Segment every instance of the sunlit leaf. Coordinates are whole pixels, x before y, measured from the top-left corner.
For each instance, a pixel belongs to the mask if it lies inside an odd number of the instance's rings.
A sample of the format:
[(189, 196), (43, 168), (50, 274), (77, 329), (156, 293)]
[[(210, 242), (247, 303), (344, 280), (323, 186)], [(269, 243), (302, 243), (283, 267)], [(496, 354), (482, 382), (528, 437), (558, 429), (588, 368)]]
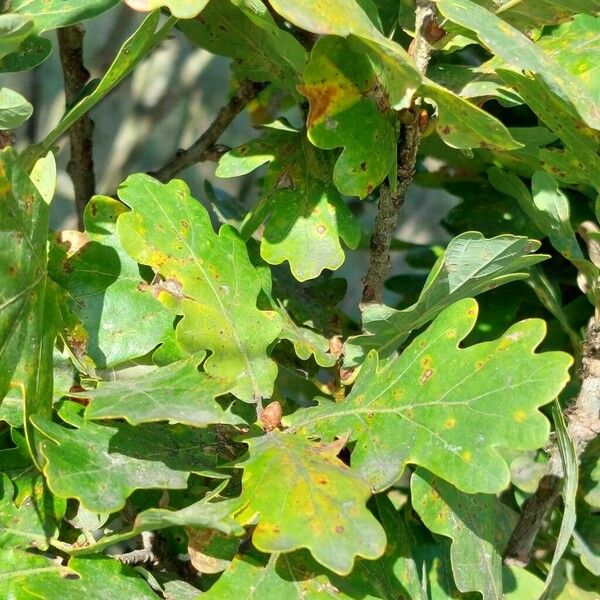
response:
[(365, 506), (371, 492), (363, 480), (336, 457), (340, 449), (340, 443), (324, 444), (311, 443), (301, 437), (273, 432), (247, 441), (249, 448), (249, 459), (238, 465), (244, 469), (242, 484), (242, 497), (248, 505), (236, 516), (241, 523), (257, 522), (252, 538), (255, 547), (264, 552), (287, 552), (306, 547), (318, 562), (337, 573), (346, 574), (351, 572), (355, 556), (377, 559), (385, 550), (385, 534), (381, 526)]
[(125, 0), (125, 3), (135, 10), (142, 11), (150, 11), (160, 7), (165, 7), (169, 9), (174, 16), (183, 19), (189, 19), (195, 16), (202, 11), (210, 0)]
[(388, 176), (395, 186), (396, 159), (398, 131), (397, 119), (390, 107), (385, 93), (367, 56), (363, 53), (353, 51), (348, 41), (338, 37), (324, 37), (314, 47), (299, 90), (308, 98), (310, 106), (307, 123), (309, 139), (318, 147), (328, 149), (343, 147), (343, 151), (337, 161), (333, 173), (333, 180), (340, 191), (346, 195), (364, 197), (372, 191)]
[(110, 367), (147, 353), (159, 344), (171, 329), (174, 316), (153, 296), (150, 286), (141, 281), (138, 264), (128, 255), (119, 241), (116, 230), (118, 217), (128, 210), (123, 204), (109, 197), (95, 195), (86, 206), (84, 217), (86, 231), (82, 241), (82, 247), (69, 256), (65, 255), (54, 264), (52, 275), (70, 294), (69, 306), (88, 332), (87, 352), (100, 368)]
[(392, 354), (408, 336), (411, 331), (421, 327), (454, 301), (481, 293), (505, 283), (527, 277), (526, 268), (545, 259), (545, 255), (531, 255), (539, 246), (539, 242), (523, 237), (504, 235), (488, 239), (475, 232), (467, 232), (454, 238), (431, 270), (418, 301), (406, 309), (399, 311), (384, 305), (367, 305), (363, 311), (363, 323), (367, 334), (350, 338), (346, 345), (346, 360), (348, 364), (356, 364), (371, 349), (376, 349), (382, 359)]
[(379, 367), (376, 352), (369, 353), (350, 395), (341, 403), (326, 402), (292, 415), (285, 421), (301, 434), (321, 435), (323, 442), (350, 431), (350, 440), (355, 442), (351, 460), (352, 467), (377, 491), (394, 484), (408, 462), (420, 465), (467, 493), (500, 491), (509, 484), (509, 467), (494, 449), (499, 446), (525, 450), (538, 448), (546, 443), (550, 424), (538, 409), (553, 399), (567, 382), (571, 358), (561, 352), (533, 353), (545, 335), (544, 321), (532, 319), (515, 324), (499, 339), (459, 349), (458, 345), (474, 327), (477, 314), (477, 303), (472, 299), (464, 299), (447, 308), (399, 357)]
[(246, 247), (233, 228), (225, 225), (215, 235), (206, 210), (191, 195), (183, 180), (174, 180), (165, 185), (148, 176), (137, 174), (127, 179), (119, 189), (119, 196), (133, 210), (119, 217), (118, 227), (121, 244), (136, 261), (153, 267), (162, 279), (155, 292), (159, 300), (183, 318), (177, 326), (177, 340), (184, 349), (190, 351), (211, 350), (212, 354), (204, 364), (205, 371), (211, 375), (237, 381), (232, 392), (244, 401), (270, 396), (277, 371), (276, 365), (267, 355), (267, 348), (282, 328), (278, 314), (259, 310), (255, 304), (261, 286), (258, 273), (249, 261)]
[(269, 169), (265, 180), (261, 199), (242, 228), (242, 233), (246, 238), (264, 222), (261, 244), (261, 256), (272, 265), (288, 261), (295, 279), (303, 281), (317, 277), (325, 269), (335, 270), (341, 266), (345, 257), (340, 238), (351, 248), (356, 248), (360, 239), (360, 228), (341, 196), (331, 182), (332, 154), (315, 149), (306, 139), (303, 134), (281, 124), (277, 124), (257, 140), (244, 145), (222, 156), (216, 174), (222, 177), (230, 177), (242, 175), (268, 162)]
[[(295, 88), (306, 61), (306, 53), (301, 44), (288, 32), (278, 27), (267, 9), (262, 3), (249, 0), (212, 0), (196, 19), (181, 22), (179, 26), (192, 43), (213, 53), (227, 56), (233, 59), (232, 67), (237, 74), (255, 81), (271, 81), (297, 95)], [(180, 4), (190, 4), (184, 0)]]
[(214, 378), (198, 371), (198, 358), (194, 356), (171, 364), (139, 377), (100, 383), (97, 389), (84, 392), (79, 394), (92, 400), (86, 411), (86, 417), (93, 419), (123, 418), (133, 425), (141, 423), (164, 420), (174, 423), (181, 423), (197, 427), (202, 427), (212, 423), (234, 423), (240, 421), (239, 417), (226, 413), (214, 399), (219, 396), (226, 394), (234, 387), (234, 383), (225, 379)]
[(33, 112), (33, 107), (22, 95), (6, 87), (0, 87), (0, 130), (14, 129), (24, 123), (30, 117)]

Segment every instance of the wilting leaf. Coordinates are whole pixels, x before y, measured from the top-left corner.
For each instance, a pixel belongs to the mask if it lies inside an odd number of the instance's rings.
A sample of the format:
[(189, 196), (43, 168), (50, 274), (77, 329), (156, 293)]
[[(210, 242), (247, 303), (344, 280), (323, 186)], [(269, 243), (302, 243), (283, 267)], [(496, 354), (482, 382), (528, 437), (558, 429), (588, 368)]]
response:
[(181, 423), (197, 427), (203, 427), (212, 423), (231, 423), (240, 422), (240, 418), (224, 411), (215, 400), (216, 397), (226, 394), (234, 387), (234, 383), (224, 379), (214, 378), (197, 370), (198, 358), (194, 356), (171, 364), (139, 377), (119, 380), (100, 384), (96, 390), (86, 391), (78, 395), (92, 399), (86, 411), (86, 418), (97, 419), (123, 418), (133, 425), (148, 422), (166, 420), (172, 423)]
[(595, 128), (600, 128), (600, 108), (586, 88), (581, 86), (573, 77), (526, 36), (495, 15), (469, 0), (438, 0), (437, 6), (441, 13), (450, 20), (466, 28), (473, 30), (486, 47), (512, 67), (519, 70), (526, 70), (539, 75), (554, 94), (569, 101), (588, 125)]
[(51, 490), (58, 496), (68, 498), (77, 498), (86, 509), (98, 513), (109, 513), (120, 509), (124, 506), (126, 498), (136, 489), (158, 488), (186, 489), (189, 472), (223, 477), (214, 471), (218, 457), (210, 443), (211, 435), (204, 430), (155, 424), (134, 427), (121, 423), (101, 425), (84, 420), (78, 412), (83, 407), (74, 403), (66, 403), (60, 411), (61, 417), (76, 428), (68, 428), (38, 416), (33, 417), (34, 426), (46, 437), (41, 443), (41, 450), (45, 459), (44, 472)]
[[(179, 26), (192, 43), (213, 53), (233, 58), (232, 68), (241, 77), (247, 77), (255, 81), (271, 81), (297, 95), (295, 86), (298, 82), (306, 61), (306, 52), (292, 34), (278, 27), (267, 9), (262, 3), (245, 0), (212, 0), (196, 19), (181, 22)], [(181, 4), (190, 4), (182, 0)]]
[(135, 10), (142, 11), (150, 11), (160, 7), (165, 7), (169, 9), (174, 16), (183, 19), (189, 19), (195, 16), (202, 11), (207, 4), (209, 0), (125, 0), (125, 3)]
[(307, 123), (309, 140), (322, 149), (344, 148), (333, 170), (333, 180), (342, 194), (364, 198), (388, 176), (395, 187), (396, 171), (397, 119), (388, 102), (387, 96), (367, 56), (363, 53), (353, 51), (348, 41), (337, 37), (326, 37), (319, 40), (314, 47), (299, 90), (308, 98), (310, 106)]
[(242, 523), (257, 522), (252, 539), (255, 547), (264, 552), (287, 552), (306, 547), (318, 562), (337, 573), (346, 574), (351, 571), (356, 555), (374, 559), (382, 555), (385, 548), (385, 534), (378, 522), (365, 507), (370, 491), (367, 485), (336, 456), (341, 448), (340, 443), (318, 444), (308, 442), (302, 437), (272, 432), (261, 437), (247, 440), (250, 455), (247, 461), (239, 464), (244, 470), (242, 482), (242, 498), (248, 503), (236, 518)]
[(4, 130), (17, 128), (27, 120), (31, 115), (33, 111), (32, 105), (22, 96), (18, 93), (6, 87), (0, 87), (0, 130)]
[(420, 77), (405, 50), (398, 44), (387, 38), (378, 30), (358, 3), (353, 0), (339, 0), (334, 3), (325, 3), (318, 0), (271, 0), (271, 6), (287, 20), (301, 28), (317, 34), (356, 38), (360, 39), (369, 50), (373, 60), (381, 70), (392, 108), (399, 109), (408, 106), (419, 83)]
[(272, 265), (289, 261), (291, 271), (296, 279), (303, 281), (317, 277), (325, 269), (335, 270), (341, 266), (345, 258), (340, 238), (351, 248), (356, 248), (360, 239), (360, 230), (357, 222), (331, 182), (332, 154), (315, 149), (306, 139), (303, 134), (278, 123), (260, 138), (228, 153), (221, 158), (216, 174), (222, 177), (235, 177), (251, 171), (266, 162), (270, 162), (260, 201), (242, 228), (242, 235), (248, 237), (264, 222), (261, 244), (261, 256)]
[(38, 33), (44, 31), (65, 27), (96, 16), (116, 5), (119, 0), (8, 0), (3, 7), (4, 11), (8, 13), (14, 13), (33, 22), (34, 32)]
[(539, 242), (522, 237), (503, 235), (488, 239), (476, 232), (467, 232), (454, 238), (431, 270), (418, 301), (413, 305), (401, 311), (382, 305), (368, 305), (363, 310), (363, 322), (367, 334), (350, 338), (346, 345), (346, 360), (348, 364), (357, 364), (368, 349), (376, 349), (382, 359), (392, 354), (408, 336), (411, 331), (425, 324), (452, 302), (487, 291), (505, 283), (527, 277), (524, 269), (545, 259), (546, 255), (531, 255), (539, 246)]
[(86, 231), (83, 246), (70, 257), (64, 257), (54, 267), (52, 275), (71, 295), (69, 305), (74, 314), (80, 319), (89, 336), (87, 351), (99, 368), (106, 368), (146, 354), (159, 344), (171, 329), (174, 316), (154, 298), (148, 285), (143, 285), (137, 264), (127, 253), (119, 241), (116, 229), (117, 218), (128, 210), (123, 204), (109, 197), (94, 196), (86, 206), (84, 217)]
[(350, 395), (341, 403), (326, 402), (315, 408), (305, 409), (289, 417), (287, 422), (300, 434), (321, 435), (323, 442), (350, 431), (350, 440), (355, 442), (351, 460), (352, 468), (364, 477), (377, 492), (395, 483), (407, 463), (419, 464), (467, 493), (494, 493), (507, 487), (510, 477), (508, 466), (494, 448), (499, 446), (525, 450), (538, 448), (546, 444), (550, 424), (538, 409), (556, 396), (568, 380), (568, 369), (572, 361), (568, 355), (559, 352), (533, 353), (545, 335), (545, 323), (534, 319), (516, 323), (499, 339), (459, 350), (458, 345), (474, 327), (477, 314), (477, 303), (472, 299), (464, 299), (447, 308), (399, 357), (379, 367), (376, 352), (369, 353)]
[(187, 351), (211, 350), (212, 354), (204, 364), (204, 370), (212, 376), (227, 378), (237, 383), (231, 392), (244, 401), (270, 396), (277, 371), (276, 365), (266, 354), (268, 346), (276, 337), (281, 327), (279, 315), (256, 309), (256, 300), (261, 287), (259, 275), (249, 260), (246, 247), (234, 229), (224, 224), (216, 235), (206, 211), (190, 194), (184, 181), (174, 180), (165, 185), (147, 176), (139, 174), (129, 177), (119, 189), (119, 197), (134, 210), (119, 217), (118, 228), (121, 244), (136, 261), (152, 266), (161, 277), (161, 283), (155, 287), (158, 299), (183, 318), (177, 326), (177, 342)]
[(7, 597), (16, 600), (30, 600), (34, 598), (44, 598), (44, 600), (60, 600), (66, 598), (79, 598), (113, 600), (125, 598), (133, 598), (141, 600), (156, 600), (156, 596), (144, 580), (131, 568), (109, 557), (99, 556), (87, 558), (70, 558), (68, 565), (61, 565), (57, 559), (47, 555), (30, 553), (14, 548), (5, 548), (0, 551), (0, 583)]
[(427, 527), (435, 533), (452, 538), (451, 554), (452, 570), (457, 588), (462, 592), (476, 591), (481, 592), (484, 600), (494, 600), (503, 597), (502, 580), (502, 558), (501, 553), (510, 535), (512, 522), (508, 514), (508, 509), (492, 494), (465, 494), (460, 492), (453, 486), (419, 468), (411, 477), (411, 496), (413, 506)]

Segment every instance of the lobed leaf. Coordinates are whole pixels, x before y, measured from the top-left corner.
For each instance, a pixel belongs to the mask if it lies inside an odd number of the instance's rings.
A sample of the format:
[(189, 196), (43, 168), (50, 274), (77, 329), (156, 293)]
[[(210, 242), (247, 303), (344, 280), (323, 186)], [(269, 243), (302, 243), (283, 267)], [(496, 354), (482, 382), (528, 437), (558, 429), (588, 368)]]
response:
[[(211, 0), (196, 19), (180, 22), (179, 27), (192, 43), (215, 54), (227, 56), (233, 59), (232, 68), (240, 78), (246, 77), (255, 81), (271, 81), (296, 95), (295, 87), (298, 82), (306, 61), (306, 51), (292, 34), (278, 27), (268, 10), (262, 3), (249, 0)], [(181, 4), (190, 4), (182, 0)]]
[(174, 16), (183, 19), (189, 19), (194, 17), (201, 12), (210, 0), (125, 0), (125, 3), (133, 9), (140, 11), (151, 11), (160, 7), (165, 7), (169, 9)]
[(186, 184), (178, 179), (164, 185), (146, 175), (137, 174), (129, 177), (119, 188), (119, 197), (133, 210), (119, 217), (118, 228), (121, 244), (137, 262), (152, 266), (161, 280), (155, 289), (156, 297), (175, 313), (184, 315), (176, 330), (177, 340), (183, 349), (191, 353), (209, 349), (212, 353), (203, 366), (208, 375), (236, 381), (231, 392), (244, 401), (270, 396), (278, 367), (267, 355), (267, 349), (281, 329), (280, 317), (274, 313), (259, 310), (255, 305), (261, 286), (259, 274), (249, 261), (246, 247), (233, 228), (224, 224), (216, 235), (206, 211), (201, 204), (192, 198)]
[(355, 52), (347, 40), (337, 37), (324, 37), (317, 41), (313, 49), (299, 89), (302, 94), (308, 98), (310, 107), (307, 120), (308, 138), (318, 147), (325, 149), (344, 148), (336, 162), (333, 173), (333, 182), (344, 195), (364, 197), (373, 191), (387, 176), (395, 187), (398, 128), (396, 116), (389, 105), (386, 95), (365, 52)]
[(47, 600), (60, 600), (64, 598), (85, 598), (89, 600), (120, 600), (124, 598), (133, 598), (141, 600), (156, 600), (157, 596), (151, 590), (145, 581), (131, 568), (109, 557), (99, 556), (87, 558), (72, 557), (66, 565), (61, 565), (59, 561), (50, 556), (30, 553), (14, 548), (0, 549), (0, 584), (10, 600), (30, 600), (34, 598), (43, 598)]
[(95, 390), (83, 392), (78, 395), (92, 400), (86, 410), (86, 419), (102, 419), (123, 418), (133, 425), (157, 421), (166, 420), (170, 423), (181, 423), (195, 427), (203, 427), (215, 423), (239, 423), (240, 418), (222, 409), (214, 398), (227, 394), (235, 385), (226, 379), (215, 378), (198, 371), (198, 356), (193, 356), (157, 369), (140, 377), (123, 379), (105, 383), (101, 382)]
[(469, 0), (438, 0), (437, 7), (444, 16), (463, 27), (474, 31), (485, 46), (509, 65), (519, 71), (526, 70), (538, 75), (553, 93), (569, 102), (590, 127), (600, 129), (600, 106), (595, 102), (586, 88), (581, 86), (570, 74), (526, 36), (497, 16)]
[(363, 323), (367, 334), (349, 338), (346, 344), (346, 363), (350, 365), (357, 364), (369, 349), (376, 349), (382, 358), (390, 356), (408, 336), (410, 332), (424, 325), (446, 307), (457, 300), (484, 292), (506, 283), (528, 277), (523, 270), (545, 259), (546, 255), (529, 255), (539, 247), (539, 242), (523, 237), (501, 235), (487, 240), (478, 232), (466, 232), (452, 239), (443, 255), (439, 257), (431, 271), (417, 302), (408, 308), (399, 311), (384, 305), (367, 305), (363, 310)]
[(421, 469), (411, 475), (411, 496), (413, 506), (427, 527), (433, 532), (452, 539), (451, 552), (452, 571), (457, 588), (460, 592), (479, 591), (485, 600), (495, 600), (503, 597), (502, 570), (502, 551), (511, 532), (514, 519), (510, 518), (508, 510), (493, 494), (464, 494), (441, 479)]
[(370, 353), (349, 396), (341, 403), (325, 403), (289, 416), (288, 421), (293, 430), (304, 435), (318, 435), (325, 441), (350, 432), (350, 440), (355, 442), (350, 464), (378, 492), (394, 483), (408, 463), (420, 465), (467, 493), (494, 493), (508, 486), (510, 476), (508, 466), (495, 448), (506, 447), (525, 450), (539, 448), (546, 443), (549, 432), (548, 420), (537, 410), (556, 396), (569, 379), (568, 371), (573, 359), (561, 352), (535, 354), (534, 350), (544, 337), (544, 321), (532, 319), (515, 324), (499, 339), (459, 349), (458, 345), (474, 327), (477, 314), (477, 303), (472, 299), (464, 299), (445, 309), (423, 334), (417, 337), (400, 356), (379, 366), (376, 352)]
[(244, 469), (242, 481), (242, 498), (247, 504), (236, 516), (240, 523), (257, 523), (252, 538), (254, 546), (262, 552), (287, 552), (306, 547), (318, 562), (338, 574), (348, 574), (352, 569), (355, 555), (375, 560), (385, 550), (385, 532), (365, 506), (371, 492), (362, 479), (336, 457), (341, 447), (340, 443), (324, 444), (311, 443), (299, 436), (272, 432), (261, 437), (248, 440), (249, 460), (238, 465)]
[(82, 246), (75, 253), (65, 254), (53, 263), (52, 275), (70, 294), (68, 305), (88, 333), (87, 352), (99, 368), (111, 367), (148, 353), (162, 341), (172, 327), (173, 315), (152, 295), (150, 287), (141, 281), (138, 264), (127, 254), (117, 235), (117, 218), (128, 210), (122, 203), (105, 196), (93, 196), (86, 206), (84, 214), (85, 232)]
[(265, 180), (261, 199), (242, 227), (242, 235), (247, 238), (263, 223), (260, 254), (269, 264), (279, 264), (288, 260), (293, 276), (300, 281), (316, 278), (324, 269), (336, 270), (343, 264), (345, 257), (340, 238), (351, 248), (356, 248), (360, 240), (360, 228), (341, 196), (331, 183), (331, 154), (316, 150), (302, 134), (281, 123), (277, 123), (260, 138), (227, 153), (221, 158), (216, 174), (221, 177), (230, 177), (242, 175), (269, 161), (269, 169)]
[(210, 444), (213, 435), (203, 430), (155, 424), (135, 427), (116, 422), (108, 426), (85, 421), (79, 413), (82, 406), (74, 403), (67, 403), (61, 408), (60, 415), (73, 428), (68, 428), (37, 415), (32, 418), (34, 425), (44, 437), (41, 443), (41, 451), (45, 460), (43, 471), (52, 493), (62, 498), (77, 498), (85, 509), (98, 513), (111, 513), (124, 507), (126, 498), (136, 489), (186, 489), (189, 472), (193, 472), (221, 478), (221, 474), (215, 471), (219, 458)]

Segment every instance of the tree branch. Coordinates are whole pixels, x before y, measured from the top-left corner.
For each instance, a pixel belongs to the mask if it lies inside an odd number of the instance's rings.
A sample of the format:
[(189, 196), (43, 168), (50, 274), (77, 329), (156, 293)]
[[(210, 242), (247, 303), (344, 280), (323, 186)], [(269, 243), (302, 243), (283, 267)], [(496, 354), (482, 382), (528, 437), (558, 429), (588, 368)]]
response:
[[(70, 127), (69, 134), (71, 149), (71, 154), (67, 169), (73, 183), (75, 196), (75, 204), (79, 229), (83, 231), (83, 215), (86, 204), (95, 193), (95, 180), (93, 154), (93, 134), (94, 124), (87, 113)], [(83, 46), (84, 30), (79, 24), (57, 30), (58, 37), (60, 61), (62, 66), (67, 106), (72, 102), (89, 78), (89, 73), (83, 64)]]
[[(587, 446), (600, 432), (600, 325), (593, 318), (588, 327), (586, 341), (583, 347), (582, 374), (582, 384), (578, 395), (571, 407), (567, 409), (568, 432), (574, 444), (578, 459)], [(554, 443), (549, 451), (550, 457), (547, 474), (542, 478), (535, 493), (523, 505), (521, 515), (504, 552), (504, 562), (509, 565), (526, 566), (530, 559), (532, 545), (548, 513), (554, 505), (560, 494), (561, 482), (564, 474), (562, 461), (557, 447)]]
[[(390, 267), (390, 246), (398, 221), (399, 213), (414, 177), (417, 155), (422, 133), (419, 115), (420, 102), (417, 98), (411, 108), (402, 112), (402, 121), (398, 151), (397, 189), (392, 192), (388, 185), (381, 185), (378, 209), (370, 242), (370, 259), (368, 268), (363, 280), (362, 305), (373, 303), (382, 303), (384, 282), (388, 275)], [(431, 43), (440, 38), (436, 34), (440, 31), (435, 22), (436, 13), (435, 4), (432, 0), (416, 0), (415, 36), (409, 48), (409, 52), (415, 63), (417, 70), (423, 75), (426, 71), (432, 51)]]
[(215, 119), (209, 127), (191, 147), (186, 150), (179, 150), (167, 164), (151, 175), (160, 181), (167, 182), (184, 169), (202, 161), (218, 159), (223, 152), (215, 146), (220, 137), (237, 115), (241, 113), (248, 103), (258, 95), (268, 84), (244, 80), (226, 105), (220, 109)]

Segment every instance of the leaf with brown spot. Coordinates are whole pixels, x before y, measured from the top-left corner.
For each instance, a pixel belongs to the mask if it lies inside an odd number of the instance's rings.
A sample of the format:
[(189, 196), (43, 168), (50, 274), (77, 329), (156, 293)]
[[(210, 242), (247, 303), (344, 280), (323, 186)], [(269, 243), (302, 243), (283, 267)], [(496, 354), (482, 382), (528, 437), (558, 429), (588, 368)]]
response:
[(312, 50), (310, 61), (304, 73), (303, 82), (298, 90), (309, 99), (310, 108), (307, 123), (309, 140), (322, 149), (344, 148), (334, 167), (333, 180), (339, 190), (346, 195), (364, 197), (388, 176), (394, 187), (396, 180), (396, 147), (398, 135), (396, 118), (387, 100), (387, 92), (377, 77), (367, 54), (354, 51), (348, 40), (334, 37), (326, 37), (319, 40)]
[(299, 411), (283, 420), (292, 430), (304, 435), (319, 435), (324, 442), (348, 432), (354, 445), (350, 465), (378, 492), (395, 483), (408, 463), (420, 465), (468, 493), (495, 493), (505, 488), (510, 482), (509, 467), (495, 448), (504, 447), (525, 450), (541, 448), (547, 441), (550, 429), (548, 421), (538, 408), (556, 397), (569, 379), (570, 356), (561, 352), (534, 353), (545, 334), (545, 323), (537, 318), (517, 323), (498, 339), (464, 348), (458, 346), (474, 327), (477, 316), (477, 302), (468, 298), (455, 303), (441, 313), (423, 334), (417, 337), (400, 356), (380, 364), (376, 352), (369, 354), (349, 396), (341, 404), (324, 400), (320, 406)]
[(356, 248), (360, 240), (360, 227), (339, 193), (331, 183), (333, 153), (321, 151), (312, 146), (303, 134), (282, 123), (276, 123), (266, 129), (262, 137), (243, 146), (244, 151), (235, 148), (221, 158), (216, 174), (221, 177), (233, 177), (243, 175), (268, 162), (269, 168), (264, 183), (261, 197), (242, 229), (242, 237), (249, 237), (264, 222), (264, 229), (261, 242), (261, 255), (269, 264), (279, 264), (288, 260), (293, 276), (300, 281), (316, 278), (324, 269), (336, 270), (343, 264), (345, 257), (340, 238), (351, 248)]
[[(270, 397), (278, 367), (267, 355), (268, 347), (281, 330), (281, 319), (275, 312), (258, 310), (256, 303), (262, 285), (259, 273), (249, 260), (247, 248), (235, 230), (227, 225), (222, 226), (218, 234), (214, 232), (207, 212), (201, 204), (191, 196), (188, 186), (181, 180), (174, 180), (165, 185), (146, 175), (138, 174), (129, 177), (119, 188), (119, 197), (133, 210), (120, 215), (118, 222), (119, 239), (124, 249), (138, 262), (153, 267), (164, 281), (177, 280), (181, 288), (178, 296), (162, 290), (157, 299), (175, 314), (183, 315), (176, 328), (177, 343), (185, 351), (191, 353), (209, 349), (213, 354), (204, 362), (204, 369), (209, 375), (235, 382), (232, 392), (240, 399), (251, 402), (260, 397)], [(182, 219), (188, 226), (181, 226)]]
[(252, 539), (254, 546), (262, 552), (287, 552), (306, 547), (318, 562), (338, 574), (346, 574), (351, 572), (356, 555), (375, 560), (385, 550), (385, 534), (381, 526), (365, 506), (371, 492), (363, 480), (337, 457), (341, 443), (325, 444), (312, 443), (300, 436), (274, 432), (245, 442), (249, 445), (249, 458), (238, 466), (244, 469), (241, 498), (248, 503), (236, 517), (241, 524), (256, 523)]

